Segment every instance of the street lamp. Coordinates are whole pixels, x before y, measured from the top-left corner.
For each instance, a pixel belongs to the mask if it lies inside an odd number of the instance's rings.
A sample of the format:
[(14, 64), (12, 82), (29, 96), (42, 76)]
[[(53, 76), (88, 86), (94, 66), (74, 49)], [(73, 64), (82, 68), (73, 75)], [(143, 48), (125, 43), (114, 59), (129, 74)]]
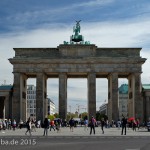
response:
[(78, 113), (78, 117), (79, 117), (80, 105), (78, 104), (76, 104), (78, 108), (77, 107)]
[[(76, 104), (78, 106), (77, 111), (78, 109), (78, 118), (80, 114), (80, 109), (84, 109), (85, 109), (85, 113), (86, 111), (86, 110), (85, 106), (82, 105)], [(81, 120), (82, 118), (82, 112), (81, 114)], [(80, 106), (84, 107), (82, 108)]]
[(70, 120), (71, 118), (71, 105), (69, 105), (70, 111)]
[[(86, 107), (84, 107), (80, 109), (85, 109), (85, 113), (86, 111)], [(82, 112), (81, 114), (81, 120), (82, 118)]]

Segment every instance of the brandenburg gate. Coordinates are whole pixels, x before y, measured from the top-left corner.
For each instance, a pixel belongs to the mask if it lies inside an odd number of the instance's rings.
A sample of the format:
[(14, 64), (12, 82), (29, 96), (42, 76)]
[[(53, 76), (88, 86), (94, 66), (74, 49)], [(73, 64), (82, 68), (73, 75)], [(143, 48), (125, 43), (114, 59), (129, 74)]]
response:
[(109, 120), (118, 120), (119, 115), (118, 104), (118, 78), (127, 78), (129, 87), (128, 94), (129, 96), (128, 117), (133, 117), (143, 118), (143, 103), (141, 97), (141, 81), (142, 65), (146, 60), (145, 58), (141, 58), (140, 55), (141, 48), (100, 48), (95, 45), (88, 42), (84, 43), (82, 35), (79, 35), (80, 29), (79, 22), (77, 22), (75, 30), (74, 29), (75, 35), (71, 35), (71, 41), (60, 45), (56, 48), (14, 48), (15, 53), (15, 57), (8, 59), (13, 66), (14, 81), (12, 111), (12, 118), (19, 120), (21, 119), (26, 120), (26, 94), (27, 78), (36, 78), (36, 120), (43, 120), (47, 114), (46, 110), (47, 84), (47, 79), (57, 77), (59, 80), (59, 115), (61, 119), (66, 119), (67, 111), (67, 78), (87, 78), (88, 96), (88, 117), (95, 116), (96, 114), (96, 78), (108, 78), (108, 116)]

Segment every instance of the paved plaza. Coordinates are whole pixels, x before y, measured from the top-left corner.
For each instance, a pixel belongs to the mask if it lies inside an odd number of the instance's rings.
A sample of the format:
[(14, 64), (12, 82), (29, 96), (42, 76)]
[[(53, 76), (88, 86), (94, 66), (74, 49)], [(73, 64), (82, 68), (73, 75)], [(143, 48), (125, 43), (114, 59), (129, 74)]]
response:
[(121, 127), (120, 129), (116, 128), (106, 128), (104, 129), (105, 133), (103, 135), (100, 127), (96, 127), (96, 134), (94, 135), (89, 135), (90, 129), (84, 131), (84, 127), (80, 127), (74, 128), (74, 132), (70, 132), (70, 128), (68, 127), (66, 128), (61, 128), (61, 131), (57, 133), (57, 131), (53, 131), (53, 130), (48, 132), (48, 136), (43, 136), (43, 133), (44, 129), (42, 128), (38, 128), (37, 127), (36, 132), (32, 132), (32, 136), (26, 135), (25, 136), (26, 128), (13, 130), (5, 130), (0, 131), (0, 149), (3, 150), (24, 150), (29, 149), (36, 150), (47, 149), (60, 150), (58, 149), (65, 150), (83, 150), (81, 149), (92, 150), (96, 149), (105, 150), (149, 150), (150, 148), (150, 132), (149, 132), (144, 128), (142, 128), (136, 131), (134, 131), (131, 129), (127, 129), (127, 135), (121, 135)]
[[(116, 128), (104, 128), (104, 134), (102, 134), (101, 127), (95, 127), (95, 135), (93, 133), (90, 135), (90, 128), (87, 129), (89, 130), (84, 130), (84, 127), (76, 127), (73, 132), (71, 132), (69, 127), (62, 127), (60, 131), (58, 132), (55, 130), (54, 132), (53, 128), (50, 132), (48, 129), (48, 136), (145, 136), (150, 136), (150, 132), (148, 132), (146, 128), (141, 128), (138, 130), (134, 131), (130, 128), (128, 129), (127, 127), (127, 135), (121, 135), (121, 127), (120, 129)], [(28, 136), (30, 134), (26, 135), (25, 135), (26, 129), (27, 128), (23, 128), (21, 129), (16, 129), (15, 131), (11, 130), (4, 130), (0, 131), (0, 136)], [(44, 129), (42, 128), (36, 128), (36, 132), (32, 132), (32, 136), (43, 136)]]

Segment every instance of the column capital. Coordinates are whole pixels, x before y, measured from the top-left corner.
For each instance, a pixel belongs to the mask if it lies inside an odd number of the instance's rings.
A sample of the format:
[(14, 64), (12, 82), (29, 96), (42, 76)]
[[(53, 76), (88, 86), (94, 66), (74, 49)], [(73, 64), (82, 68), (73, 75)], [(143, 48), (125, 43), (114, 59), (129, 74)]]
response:
[(133, 72), (135, 73), (131, 73), (127, 76), (134, 76), (141, 75), (143, 73), (141, 72)]
[(88, 75), (96, 75), (96, 72), (89, 72)]
[(59, 76), (67, 76), (67, 73), (63, 72), (59, 73)]
[(42, 76), (47, 80), (48, 79), (47, 75), (43, 72), (38, 72), (37, 74), (36, 72), (36, 77), (41, 76)]
[(109, 74), (108, 73), (108, 77), (113, 76), (118, 76), (118, 72), (113, 72)]

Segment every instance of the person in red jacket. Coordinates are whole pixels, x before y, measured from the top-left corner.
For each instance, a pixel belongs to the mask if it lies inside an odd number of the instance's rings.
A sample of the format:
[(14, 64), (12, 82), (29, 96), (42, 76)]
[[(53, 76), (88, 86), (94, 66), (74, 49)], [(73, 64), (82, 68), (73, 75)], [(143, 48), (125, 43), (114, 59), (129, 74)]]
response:
[(53, 119), (51, 122), (50, 120), (50, 132), (51, 130), (52, 128), (55, 132), (55, 124)]

